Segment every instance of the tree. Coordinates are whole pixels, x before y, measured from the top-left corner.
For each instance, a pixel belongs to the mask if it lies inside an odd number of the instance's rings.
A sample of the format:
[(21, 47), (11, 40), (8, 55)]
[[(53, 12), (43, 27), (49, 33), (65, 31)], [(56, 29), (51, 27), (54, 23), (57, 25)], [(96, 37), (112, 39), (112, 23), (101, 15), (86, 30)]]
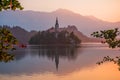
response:
[[(100, 38), (102, 38), (106, 41), (102, 41), (102, 43), (107, 43), (109, 46), (109, 48), (120, 48), (120, 40), (118, 39), (117, 38), (118, 35), (120, 35), (120, 31), (118, 31), (118, 28), (114, 28), (116, 29), (105, 30), (101, 31), (103, 30), (94, 32), (91, 34), (93, 37)], [(115, 58), (112, 58), (108, 56), (104, 57), (102, 61), (97, 62), (98, 65), (99, 63), (99, 65), (107, 61), (112, 62), (113, 62), (119, 66), (119, 71), (120, 69), (120, 56), (116, 56)]]
[(65, 44), (63, 45), (70, 44), (77, 44), (81, 43), (81, 40), (73, 33), (74, 32), (70, 33), (66, 31), (64, 31), (58, 32), (58, 37), (56, 38), (55, 34), (57, 33), (53, 32), (45, 31), (40, 32), (40, 30), (37, 34), (30, 38), (32, 39), (29, 40), (29, 44), (34, 44), (38, 45), (43, 44), (48, 44), (46, 45), (51, 44)]
[(120, 40), (117, 39), (117, 37), (120, 33), (120, 31), (118, 31), (118, 28), (114, 28), (116, 29), (105, 30), (101, 31), (103, 30), (94, 32), (91, 34), (93, 37), (100, 38), (102, 38), (106, 41), (102, 41), (102, 43), (107, 43), (111, 49), (112, 48), (120, 47)]
[[(12, 34), (10, 31), (5, 28), (0, 28), (0, 61), (5, 62), (6, 62), (10, 61), (14, 59), (14, 55), (10, 54), (9, 53), (10, 50), (15, 50), (14, 44), (15, 45), (16, 45), (18, 41), (17, 40)], [(0, 11), (7, 10), (9, 9), (14, 10), (18, 9), (22, 10), (23, 8), (18, 0), (0, 0)]]
[(0, 11), (4, 10), (8, 10), (9, 9), (14, 10), (18, 9), (22, 10), (23, 8), (18, 0), (0, 0)]
[(8, 53), (11, 49), (11, 51), (15, 50), (14, 44), (15, 45), (16, 45), (18, 41), (17, 40), (12, 34), (10, 31), (5, 28), (0, 28), (0, 61), (9, 62), (7, 61), (13, 60), (13, 55)]

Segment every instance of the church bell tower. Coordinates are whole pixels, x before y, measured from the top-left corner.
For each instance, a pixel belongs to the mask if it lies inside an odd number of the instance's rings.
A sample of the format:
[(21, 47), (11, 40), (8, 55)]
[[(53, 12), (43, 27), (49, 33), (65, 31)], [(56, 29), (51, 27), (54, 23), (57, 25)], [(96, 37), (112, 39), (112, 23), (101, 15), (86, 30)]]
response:
[(58, 36), (58, 31), (59, 27), (58, 18), (56, 17), (55, 29), (55, 35), (56, 39)]
[(59, 27), (58, 18), (56, 17), (55, 29), (55, 31), (57, 31)]

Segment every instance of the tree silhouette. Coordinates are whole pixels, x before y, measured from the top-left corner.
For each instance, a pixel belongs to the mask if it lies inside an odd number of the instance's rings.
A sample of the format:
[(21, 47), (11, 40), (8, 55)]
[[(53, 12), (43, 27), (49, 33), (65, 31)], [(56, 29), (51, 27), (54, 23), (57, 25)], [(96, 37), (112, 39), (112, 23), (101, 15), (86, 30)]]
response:
[[(11, 32), (5, 28), (0, 28), (0, 61), (5, 62), (6, 62), (10, 61), (14, 59), (14, 55), (10, 54), (9, 53), (10, 50), (15, 50), (14, 44), (15, 46), (17, 43), (17, 39), (13, 36)], [(23, 8), (18, 0), (0, 0), (0, 11), (7, 10), (9, 9), (14, 10), (18, 9), (22, 10)]]
[[(116, 38), (118, 37), (116, 36), (119, 36), (120, 35), (120, 31), (118, 31), (118, 28), (113, 28), (115, 29), (105, 30), (101, 31), (103, 30), (94, 32), (91, 34), (93, 37), (99, 38), (103, 38), (105, 40), (103, 41), (101, 42), (103, 43), (107, 43), (109, 46), (109, 48), (120, 48), (120, 40)], [(104, 57), (102, 61), (97, 62), (98, 66), (99, 65), (105, 62), (110, 61), (108, 62), (113, 62), (119, 66), (119, 71), (120, 69), (120, 56), (116, 56), (115, 58), (112, 58), (108, 56)]]
[(0, 0), (0, 11), (4, 10), (8, 10), (9, 9), (14, 10), (18, 9), (22, 10), (23, 8), (18, 0)]
[(112, 48), (120, 47), (120, 40), (117, 39), (117, 37), (120, 33), (120, 31), (118, 31), (118, 28), (114, 28), (116, 29), (105, 30), (101, 31), (103, 30), (95, 32), (94, 31), (91, 35), (94, 37), (99, 38), (102, 38), (106, 41), (102, 41), (102, 43), (107, 43), (111, 49)]
[(44, 31), (40, 32), (40, 30), (37, 34), (30, 38), (32, 39), (29, 40), (29, 44), (34, 44), (38, 45), (43, 44), (65, 44), (63, 45), (68, 44), (77, 44), (81, 43), (81, 41), (76, 35), (75, 36), (73, 32), (71, 33), (66, 32), (68, 31), (62, 31), (58, 33), (58, 37), (56, 39), (55, 32)]
[(11, 54), (9, 54), (10, 49), (11, 51), (15, 50), (14, 44), (15, 46), (17, 43), (17, 39), (13, 36), (11, 32), (5, 28), (0, 28), (0, 61), (9, 62), (7, 61), (13, 60), (14, 56)]

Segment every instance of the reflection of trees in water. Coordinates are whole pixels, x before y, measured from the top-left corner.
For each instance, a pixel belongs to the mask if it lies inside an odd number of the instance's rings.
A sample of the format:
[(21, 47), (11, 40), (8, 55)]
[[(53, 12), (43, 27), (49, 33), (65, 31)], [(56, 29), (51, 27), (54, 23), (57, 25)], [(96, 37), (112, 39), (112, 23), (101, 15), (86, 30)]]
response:
[[(77, 58), (77, 48), (76, 47), (68, 46), (36, 46), (32, 47), (29, 48), (31, 48), (30, 51), (31, 49), (31, 54), (32, 56), (47, 57), (47, 58), (52, 60), (55, 61), (56, 69), (58, 69), (59, 61), (60, 57), (61, 58), (67, 59), (66, 58), (70, 60), (73, 60)], [(34, 53), (34, 49), (37, 49), (35, 51), (37, 50), (37, 52), (35, 52)]]
[(77, 48), (72, 46), (30, 46), (26, 49), (20, 49), (12, 52), (12, 55), (14, 55), (14, 59), (15, 61), (19, 61), (23, 59), (29, 55), (32, 57), (34, 57), (38, 56), (39, 58), (44, 57), (45, 57), (55, 62), (56, 68), (57, 69), (58, 69), (59, 63), (59, 59), (63, 58), (61, 59), (75, 60), (77, 57), (78, 52), (77, 54)]
[(15, 51), (12, 53), (16, 56), (13, 58), (17, 61), (21, 60), (26, 57), (28, 53), (24, 51), (26, 50), (24, 49), (20, 49)]
[[(29, 47), (32, 49), (30, 49), (32, 54), (31, 55), (35, 56), (35, 55), (41, 57), (46, 57), (50, 59), (56, 58), (55, 57), (56, 54), (60, 56), (62, 58), (66, 58), (71, 60), (72, 59), (76, 59), (77, 55), (76, 50), (77, 52), (77, 48), (73, 47), (69, 47), (61, 46), (62, 47), (54, 46), (36, 46), (32, 47)], [(39, 52), (36, 52), (37, 51)], [(36, 54), (34, 54), (34, 53), (35, 53)]]

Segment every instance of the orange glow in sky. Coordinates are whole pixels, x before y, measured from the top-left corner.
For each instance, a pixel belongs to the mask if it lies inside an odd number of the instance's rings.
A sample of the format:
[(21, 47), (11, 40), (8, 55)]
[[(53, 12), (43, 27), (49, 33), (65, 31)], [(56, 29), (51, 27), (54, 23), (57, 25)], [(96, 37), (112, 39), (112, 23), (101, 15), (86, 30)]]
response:
[(68, 9), (74, 12), (78, 13), (82, 15), (92, 15), (98, 18), (106, 21), (115, 22), (120, 21), (120, 0), (19, 0), (22, 4), (24, 6), (24, 10), (28, 10), (41, 11), (45, 11), (49, 12), (54, 11), (57, 9), (61, 8), (66, 9)]

